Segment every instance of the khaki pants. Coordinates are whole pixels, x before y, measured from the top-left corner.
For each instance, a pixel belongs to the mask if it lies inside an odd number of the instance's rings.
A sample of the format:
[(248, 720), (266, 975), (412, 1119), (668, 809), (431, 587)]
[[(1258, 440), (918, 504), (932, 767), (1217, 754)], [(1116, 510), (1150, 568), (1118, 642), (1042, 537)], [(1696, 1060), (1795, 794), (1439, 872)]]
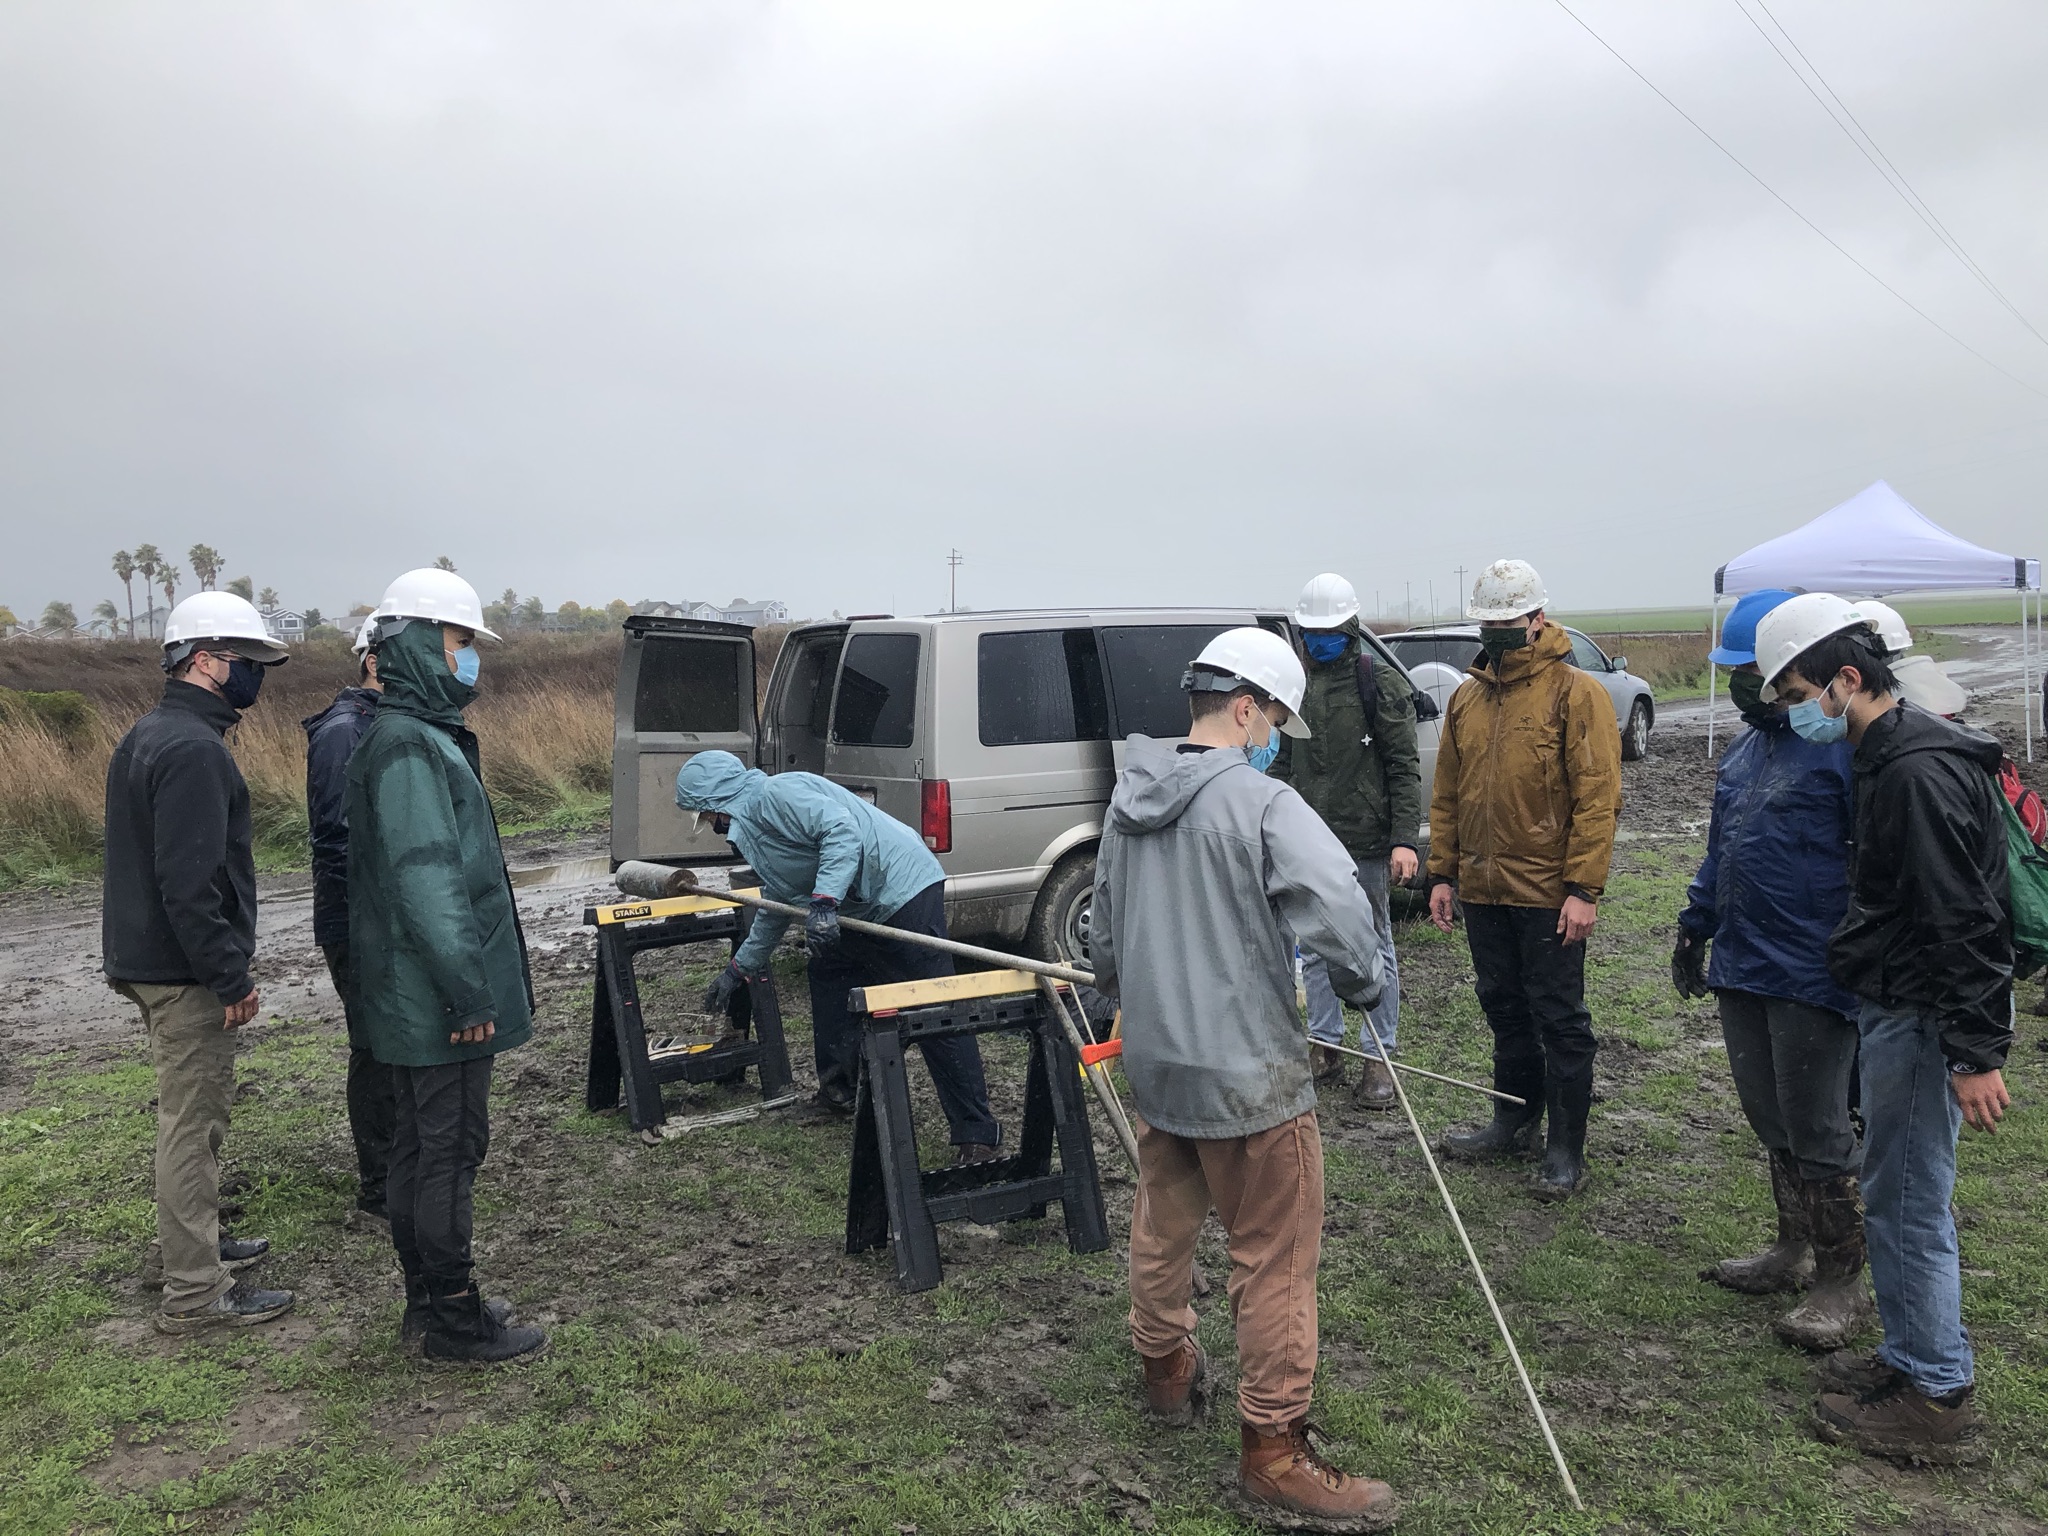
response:
[(1175, 1353), (1197, 1324), (1190, 1302), (1194, 1251), (1201, 1224), (1213, 1206), (1228, 1233), (1231, 1264), (1228, 1292), (1238, 1340), (1240, 1417), (1260, 1433), (1279, 1434), (1309, 1412), (1318, 1352), (1316, 1281), (1324, 1198), (1322, 1150), (1316, 1116), (1311, 1112), (1252, 1136), (1226, 1140), (1184, 1139), (1138, 1124), (1140, 1175), (1133, 1211), (1130, 1274), (1132, 1339), (1139, 1354), (1156, 1359)]
[(224, 1005), (202, 986), (117, 982), (117, 990), (140, 1007), (149, 1039), (158, 1099), (155, 1181), (158, 1238), (164, 1269), (163, 1309), (174, 1312), (195, 1310), (227, 1292), (233, 1281), (219, 1259), (219, 1155), (228, 1127), (234, 1084), (234, 1032), (224, 1028)]

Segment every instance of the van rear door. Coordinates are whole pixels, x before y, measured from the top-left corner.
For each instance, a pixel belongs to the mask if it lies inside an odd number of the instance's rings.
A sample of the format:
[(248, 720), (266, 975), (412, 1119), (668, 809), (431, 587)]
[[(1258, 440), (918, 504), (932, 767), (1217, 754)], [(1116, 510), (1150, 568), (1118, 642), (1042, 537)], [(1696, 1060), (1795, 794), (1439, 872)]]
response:
[(696, 752), (713, 749), (729, 750), (750, 766), (756, 763), (755, 653), (751, 630), (745, 626), (690, 619), (638, 616), (627, 619), (616, 690), (612, 801), (612, 860), (645, 859), (677, 863), (730, 861), (726, 841), (707, 828), (700, 833), (673, 801), (677, 770)]
[(912, 828), (922, 828), (922, 763), (930, 757), (924, 626), (900, 621), (894, 628), (877, 628), (864, 623), (848, 634), (840, 659), (830, 726), (825, 775)]

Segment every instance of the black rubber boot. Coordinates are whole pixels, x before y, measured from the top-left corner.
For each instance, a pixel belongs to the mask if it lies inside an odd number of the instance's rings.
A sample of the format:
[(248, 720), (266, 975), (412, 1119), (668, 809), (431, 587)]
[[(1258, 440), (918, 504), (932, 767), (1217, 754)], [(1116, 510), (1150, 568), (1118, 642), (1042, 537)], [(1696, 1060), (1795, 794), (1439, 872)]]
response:
[(1875, 1305), (1864, 1278), (1866, 1247), (1858, 1176), (1851, 1174), (1805, 1183), (1804, 1190), (1812, 1231), (1815, 1271), (1812, 1287), (1805, 1299), (1776, 1323), (1775, 1332), (1785, 1343), (1816, 1352), (1844, 1350), (1875, 1314)]
[(1778, 1220), (1776, 1242), (1749, 1257), (1726, 1259), (1701, 1272), (1701, 1278), (1747, 1294), (1762, 1294), (1803, 1289), (1813, 1278), (1814, 1266), (1811, 1225), (1803, 1184), (1791, 1153), (1777, 1149), (1770, 1153), (1771, 1182)]
[(1592, 1076), (1588, 1070), (1583, 1077), (1562, 1081), (1551, 1080), (1546, 1086), (1549, 1127), (1548, 1142), (1543, 1164), (1531, 1183), (1531, 1192), (1539, 1199), (1556, 1202), (1570, 1198), (1585, 1182), (1584, 1145), (1592, 1095)]
[(495, 1364), (535, 1352), (547, 1344), (547, 1334), (535, 1327), (501, 1323), (473, 1285), (468, 1291), (452, 1296), (434, 1295), (429, 1298), (429, 1314), (422, 1352), (431, 1359)]
[(1448, 1131), (1440, 1140), (1439, 1150), (1447, 1156), (1466, 1161), (1527, 1158), (1532, 1150), (1543, 1113), (1544, 1066), (1541, 1057), (1495, 1062), (1494, 1089), (1526, 1100), (1521, 1107), (1493, 1100), (1493, 1120), (1483, 1127)]
[[(419, 1350), (429, 1329), (431, 1313), (431, 1302), (424, 1279), (406, 1275), (406, 1305), (401, 1324), (401, 1343), (410, 1350)], [(514, 1321), (514, 1308), (510, 1302), (499, 1298), (485, 1301), (485, 1309), (491, 1320), (502, 1328)]]

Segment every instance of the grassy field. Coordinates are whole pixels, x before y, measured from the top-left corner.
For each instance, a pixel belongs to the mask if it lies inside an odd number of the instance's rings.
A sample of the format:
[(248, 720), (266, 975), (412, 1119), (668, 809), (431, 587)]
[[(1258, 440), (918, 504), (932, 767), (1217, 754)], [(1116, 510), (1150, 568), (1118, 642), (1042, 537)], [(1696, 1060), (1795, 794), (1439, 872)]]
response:
[[(1903, 595), (1889, 600), (1910, 625), (2017, 624), (2019, 615), (2018, 593), (1994, 594), (1965, 593), (1952, 595)], [(1711, 614), (1708, 607), (1685, 607), (1563, 612), (1554, 615), (1558, 620), (1593, 635), (1665, 632), (1707, 634)], [(1724, 601), (1720, 611), (1724, 619), (1731, 603)]]
[[(267, 1277), (302, 1290), (301, 1310), (276, 1328), (177, 1343), (153, 1335), (134, 1275), (150, 1226), (151, 1079), (138, 1051), (22, 1062), (0, 1139), (0, 1527), (14, 1536), (192, 1531), (334, 1536), (541, 1533), (1233, 1533), (1234, 1418), (1227, 1393), (1206, 1427), (1165, 1432), (1140, 1416), (1118, 1255), (1069, 1256), (1056, 1221), (945, 1233), (947, 1283), (920, 1297), (895, 1293), (884, 1257), (841, 1254), (845, 1128), (782, 1115), (652, 1148), (579, 1104), (589, 972), (574, 943), (544, 969), (538, 1043), (499, 1062), (492, 1156), (478, 1189), (481, 1274), (555, 1334), (544, 1360), (496, 1373), (429, 1367), (397, 1350), (397, 1276), (387, 1250), (340, 1225), (351, 1195), (339, 1031), (332, 1023), (289, 1018), (249, 1038), (229, 1157), (250, 1186), (242, 1228), (278, 1242)], [(2048, 1530), (2048, 1067), (2031, 1020), (2013, 1060), (2016, 1111), (1997, 1138), (1965, 1133), (1960, 1190), (1966, 1298), (1991, 1430), (1986, 1463), (1963, 1473), (1909, 1472), (1818, 1443), (1807, 1428), (1808, 1366), (1768, 1333), (1778, 1300), (1731, 1295), (1695, 1278), (1703, 1263), (1761, 1242), (1770, 1210), (1762, 1160), (1736, 1109), (1711, 1007), (1676, 1002), (1665, 974), (1671, 919), (1699, 849), (1684, 838), (1627, 843), (1591, 951), (1590, 988), (1603, 1041), (1588, 1191), (1561, 1209), (1531, 1203), (1513, 1169), (1455, 1169), (1450, 1179), (1590, 1506), (1569, 1512), (1405, 1126), (1335, 1100), (1325, 1115), (1329, 1179), (1317, 1417), (1341, 1440), (1340, 1463), (1390, 1478), (1408, 1502), (1402, 1532), (2010, 1533)], [(1462, 938), (1404, 926), (1405, 1039), (1418, 1064), (1477, 1076), (1488, 1059)], [(650, 957), (648, 1009), (657, 1018), (691, 996), (714, 955)], [(1224, 1257), (1213, 1226), (1200, 1255), (1215, 1288), (1199, 1306), (1211, 1356), (1231, 1360)], [(776, 968), (798, 1058), (809, 1058), (800, 965), (785, 952)], [(1126, 1231), (1130, 1190), (1111, 1142), (1099, 1137), (1115, 1233)], [(999, 1110), (1014, 1118), (1021, 1060), (1007, 1045), (989, 1057)], [(1464, 1096), (1423, 1084), (1417, 1108), (1433, 1129), (1472, 1113)]]

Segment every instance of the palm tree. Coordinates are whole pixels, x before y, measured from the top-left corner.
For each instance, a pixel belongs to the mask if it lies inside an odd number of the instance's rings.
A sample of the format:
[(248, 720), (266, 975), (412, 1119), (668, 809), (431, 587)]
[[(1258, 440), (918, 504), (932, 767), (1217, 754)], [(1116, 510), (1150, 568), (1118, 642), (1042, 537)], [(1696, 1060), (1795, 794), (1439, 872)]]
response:
[(94, 609), (94, 618), (106, 624), (110, 634), (119, 634), (120, 612), (110, 600), (101, 600)]
[(157, 580), (165, 593), (167, 609), (175, 607), (175, 597), (177, 586), (183, 575), (183, 571), (173, 562), (163, 561), (158, 565)]
[(228, 582), (226, 590), (232, 594), (236, 595), (254, 604), (255, 591), (252, 578), (245, 576), (233, 578)]
[(46, 629), (70, 631), (76, 628), (76, 614), (71, 604), (60, 601), (53, 601), (46, 606), (42, 616), (42, 627)]
[(200, 583), (202, 590), (213, 590), (216, 578), (224, 562), (219, 553), (204, 543), (196, 543), (187, 552), (194, 576)]
[(451, 558), (445, 555), (437, 556), (434, 564), (434, 568), (452, 573), (456, 572), (456, 567)]
[(257, 600), (258, 610), (267, 612), (277, 610), (280, 606), (279, 596), (274, 588), (267, 586), (261, 590)]
[(132, 582), (137, 570), (133, 557), (128, 550), (120, 550), (113, 555), (112, 570), (124, 583), (128, 613), (127, 629), (130, 640), (134, 638)]
[(132, 557), (135, 569), (145, 580), (145, 594), (150, 610), (151, 637), (155, 638), (156, 628), (153, 612), (154, 602), (153, 589), (157, 573), (163, 563), (161, 554), (154, 544), (146, 543), (137, 546)]

